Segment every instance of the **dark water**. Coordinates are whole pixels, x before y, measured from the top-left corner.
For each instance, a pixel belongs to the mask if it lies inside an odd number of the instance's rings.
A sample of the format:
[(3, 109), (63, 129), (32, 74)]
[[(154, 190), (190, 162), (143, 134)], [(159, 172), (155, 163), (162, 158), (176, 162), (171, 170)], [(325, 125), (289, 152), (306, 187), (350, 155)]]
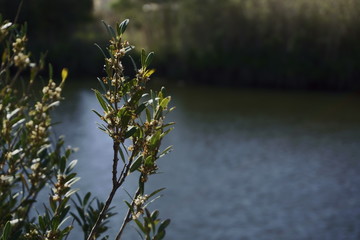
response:
[[(175, 240), (194, 239), (205, 240), (274, 239), (360, 239), (360, 95), (355, 93), (316, 93), (225, 89), (205, 87), (174, 86), (168, 87), (177, 110), (168, 117), (176, 122), (176, 129), (169, 135), (164, 144), (174, 145), (174, 151), (161, 160), (159, 165), (163, 173), (150, 178), (149, 190), (162, 187), (167, 187), (163, 197), (151, 206), (159, 209), (162, 218), (171, 218), (172, 222), (167, 232), (167, 239)], [(80, 149), (73, 157), (79, 160), (77, 169), (82, 179), (77, 185), (84, 192), (91, 191), (104, 200), (111, 187), (111, 161), (112, 147), (110, 139), (96, 127), (96, 116), (90, 110), (99, 106), (87, 82), (73, 84), (67, 86), (67, 99), (55, 115), (62, 124), (56, 128), (57, 133), (65, 134), (67, 143)], [(122, 214), (125, 206), (122, 201), (127, 198), (123, 190), (113, 201)], [(112, 234), (116, 233), (124, 215), (120, 214), (113, 218)], [(130, 225), (126, 233), (127, 239), (139, 239)], [(130, 178), (125, 188), (131, 192), (136, 186), (136, 179)]]

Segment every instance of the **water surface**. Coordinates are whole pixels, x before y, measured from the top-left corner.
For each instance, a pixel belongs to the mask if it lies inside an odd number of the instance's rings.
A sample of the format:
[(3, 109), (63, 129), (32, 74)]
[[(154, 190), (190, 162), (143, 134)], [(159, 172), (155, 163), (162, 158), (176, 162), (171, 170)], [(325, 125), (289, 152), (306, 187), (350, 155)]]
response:
[[(355, 93), (328, 93), (291, 91), (245, 90), (197, 86), (172, 86), (167, 87), (177, 108), (169, 117), (169, 121), (176, 121), (176, 128), (167, 138), (164, 144), (174, 145), (174, 151), (159, 162), (159, 167), (163, 173), (150, 178), (149, 190), (161, 187), (167, 187), (163, 197), (153, 204), (153, 208), (159, 208), (162, 218), (171, 218), (172, 222), (167, 232), (167, 239), (175, 240), (192, 239), (206, 240), (275, 239), (360, 239), (360, 95)], [(73, 157), (79, 160), (77, 170), (82, 179), (77, 185), (84, 192), (91, 191), (104, 201), (111, 187), (112, 144), (110, 139), (96, 127), (97, 117), (90, 110), (99, 108), (96, 99), (90, 89), (97, 80), (89, 80), (78, 83), (68, 82), (66, 100), (55, 114), (56, 119), (63, 123), (56, 128), (57, 134), (66, 134), (66, 143), (80, 149)], [(123, 213), (125, 195), (123, 191), (113, 200), (119, 211)], [(116, 233), (123, 216), (119, 214), (113, 220), (112, 234)], [(138, 239), (133, 228), (129, 227), (126, 232), (127, 239)], [(132, 177), (125, 188), (131, 192), (136, 186), (136, 180)]]

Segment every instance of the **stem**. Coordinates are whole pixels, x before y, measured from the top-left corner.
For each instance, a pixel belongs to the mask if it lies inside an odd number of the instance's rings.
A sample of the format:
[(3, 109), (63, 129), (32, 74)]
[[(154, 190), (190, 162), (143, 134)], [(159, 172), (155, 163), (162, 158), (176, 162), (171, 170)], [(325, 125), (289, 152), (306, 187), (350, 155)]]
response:
[(106, 212), (110, 206), (111, 203), (113, 198), (114, 197), (116, 192), (119, 187), (118, 185), (114, 185), (105, 204), (98, 217), (87, 239), (88, 240), (96, 239), (95, 236), (96, 231), (98, 227), (105, 217), (106, 216)]
[[(113, 181), (113, 187), (109, 196), (95, 223), (87, 239), (88, 240), (92, 240), (96, 232), (97, 227), (100, 225), (101, 221), (105, 218), (106, 214), (106, 212), (110, 206), (110, 205), (115, 194), (118, 189), (122, 184), (124, 181), (130, 170), (130, 166), (132, 161), (133, 161), (134, 155), (134, 151), (133, 154), (131, 156), (128, 164), (125, 164), (122, 170), (118, 181), (115, 180), (115, 184)], [(117, 157), (117, 155), (115, 152), (114, 155), (116, 154)], [(115, 158), (114, 161), (115, 163)]]
[(119, 161), (117, 153), (119, 150), (119, 143), (114, 141), (113, 147), (114, 153), (113, 168), (112, 172), (113, 174), (112, 178), (113, 184), (113, 186), (116, 186), (117, 184), (117, 173), (118, 159)]
[(12, 87), (16, 81), (22, 71), (19, 69), (16, 73), (12, 80), (11, 81), (9, 86)]
[[(117, 235), (116, 240), (120, 240), (122, 234), (124, 230), (126, 225), (131, 221), (130, 214), (131, 216), (131, 209), (129, 208), (125, 217), (119, 231)], [(132, 201), (131, 205), (133, 208), (134, 204), (134, 199), (136, 199), (140, 193), (140, 188), (138, 188)]]

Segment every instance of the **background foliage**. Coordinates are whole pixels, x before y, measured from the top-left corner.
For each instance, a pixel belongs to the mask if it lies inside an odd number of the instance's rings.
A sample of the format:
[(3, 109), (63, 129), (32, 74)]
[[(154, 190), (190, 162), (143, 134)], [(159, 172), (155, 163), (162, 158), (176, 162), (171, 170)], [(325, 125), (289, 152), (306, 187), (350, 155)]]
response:
[[(359, 87), (360, 48), (358, 42), (360, 34), (360, 2), (355, 0), (297, 0), (293, 1), (277, 0), (225, 0), (221, 1), (207, 0), (198, 1), (186, 0), (156, 0), (152, 1), (138, 0), (114, 0), (101, 2), (104, 12), (94, 8), (93, 0), (69, 1), (55, 1), (34, 0), (24, 1), (19, 19), (28, 21), (35, 28), (29, 32), (31, 38), (30, 49), (34, 52), (49, 49), (49, 59), (59, 66), (71, 67), (73, 75), (86, 76), (102, 73), (101, 60), (92, 43), (96, 42), (105, 45), (105, 31), (92, 21), (97, 18), (104, 19), (111, 23), (120, 18), (130, 18), (135, 20), (128, 32), (129, 38), (138, 46), (150, 48), (157, 52), (156, 64), (161, 74), (156, 75), (167, 79), (210, 84), (217, 84), (259, 87), (275, 87), (321, 89), (351, 89)], [(0, 8), (7, 19), (14, 19), (20, 0), (0, 0)], [(65, 54), (67, 51), (76, 53), (70, 58)], [(140, 55), (139, 48), (136, 54)]]
[(359, 86), (360, 45), (356, 43), (360, 36), (360, 2), (353, 0), (317, 0), (313, 1), (303, 0), (290, 1), (278, 0), (233, 0), (215, 1), (211, 0), (195, 1), (188, 0), (178, 1), (174, 0), (152, 1), (139, 1), (117, 0), (113, 5), (119, 14), (137, 15), (141, 20), (141, 34), (138, 38), (143, 39), (161, 55), (162, 72), (166, 72), (169, 76), (209, 83), (270, 87), (323, 88), (343, 89)]

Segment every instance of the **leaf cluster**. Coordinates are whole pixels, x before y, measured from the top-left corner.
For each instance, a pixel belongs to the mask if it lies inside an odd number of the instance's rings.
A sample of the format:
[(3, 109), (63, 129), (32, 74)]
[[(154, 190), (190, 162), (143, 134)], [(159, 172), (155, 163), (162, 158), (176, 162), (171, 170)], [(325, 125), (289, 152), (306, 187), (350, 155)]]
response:
[[(27, 43), (26, 26), (18, 26), (0, 17), (0, 54), (1, 58), (0, 73), (0, 239), (65, 239), (70, 233), (73, 228), (73, 224), (70, 220), (76, 213), (71, 213), (71, 202), (73, 194), (78, 190), (72, 187), (80, 179), (74, 171), (77, 160), (70, 161), (71, 154), (75, 149), (64, 147), (64, 141), (62, 137), (56, 139), (52, 133), (51, 129), (54, 124), (51, 117), (51, 111), (62, 101), (62, 92), (68, 73), (67, 69), (63, 69), (60, 83), (57, 84), (53, 77), (52, 65), (49, 65), (49, 74), (48, 79), (39, 92), (35, 90), (35, 82), (39, 80), (39, 75), (45, 65), (44, 55), (39, 61), (35, 61), (31, 58), (31, 54), (27, 49)], [(48, 191), (48, 201), (43, 203), (42, 209), (34, 208), (34, 204), (39, 201), (38, 196), (41, 191)], [(85, 213), (97, 211), (103, 204), (98, 201), (98, 208), (85, 209)], [(38, 217), (32, 217), (34, 210)]]
[[(158, 91), (148, 90), (146, 86), (151, 76), (155, 71), (149, 67), (154, 56), (153, 52), (148, 53), (143, 49), (141, 52), (141, 65), (139, 69), (129, 54), (129, 52), (135, 47), (130, 45), (128, 41), (124, 40), (124, 33), (130, 20), (125, 20), (116, 26), (116, 31), (110, 26), (105, 23), (104, 24), (111, 39), (108, 47), (104, 50), (99, 46), (105, 61), (104, 67), (105, 77), (98, 78), (102, 91), (94, 89), (95, 95), (103, 112), (93, 111), (102, 121), (99, 125), (99, 129), (106, 133), (113, 141), (113, 146), (114, 152), (112, 177), (113, 183), (113, 188), (110, 194), (108, 206), (104, 206), (104, 213), (109, 206), (113, 196), (117, 190), (123, 183), (128, 175), (137, 172), (139, 173), (138, 189), (132, 199), (132, 203), (126, 202), (129, 211), (120, 229), (117, 239), (119, 239), (126, 224), (134, 220), (140, 227), (138, 217), (148, 211), (144, 204), (149, 198), (145, 193), (145, 186), (149, 176), (158, 173), (157, 160), (169, 152), (172, 147), (170, 146), (161, 151), (160, 150), (161, 143), (163, 139), (173, 128), (169, 127), (175, 123), (165, 123), (165, 116), (174, 109), (169, 107), (171, 97), (166, 95), (165, 87)], [(132, 60), (136, 74), (135, 76), (125, 76), (122, 62), (126, 56)], [(155, 227), (152, 230), (158, 240), (165, 235), (164, 226), (155, 234)], [(153, 227), (157, 224), (159, 220), (155, 219), (152, 221)], [(148, 223), (152, 218), (145, 217), (142, 218)], [(97, 221), (101, 223), (101, 216), (105, 215), (101, 213)], [(118, 164), (121, 158), (123, 164)], [(142, 233), (149, 235), (148, 231)], [(95, 223), (94, 230), (98, 227)], [(88, 240), (92, 235), (91, 233)]]

